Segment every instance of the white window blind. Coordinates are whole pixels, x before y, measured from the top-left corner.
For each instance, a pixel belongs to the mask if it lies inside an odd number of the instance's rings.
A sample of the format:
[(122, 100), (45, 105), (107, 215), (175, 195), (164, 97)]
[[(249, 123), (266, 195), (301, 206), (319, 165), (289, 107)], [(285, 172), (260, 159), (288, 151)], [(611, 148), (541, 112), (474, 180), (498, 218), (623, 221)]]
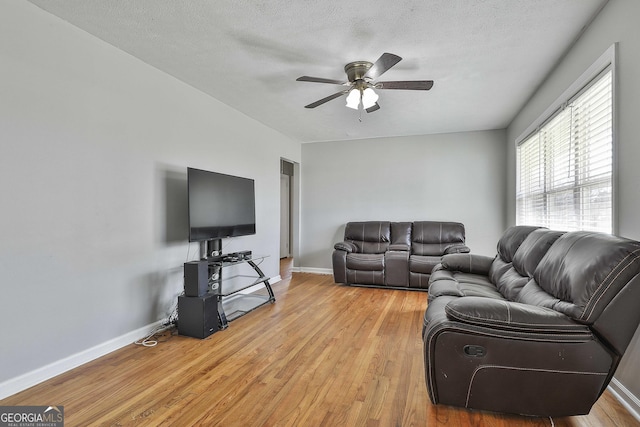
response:
[(521, 142), (517, 148), (517, 190), (516, 199), (517, 223), (523, 225), (537, 225), (564, 231), (589, 230), (611, 233), (613, 228), (613, 199), (612, 195), (613, 171), (613, 98), (612, 71), (610, 66), (574, 97), (536, 131)]

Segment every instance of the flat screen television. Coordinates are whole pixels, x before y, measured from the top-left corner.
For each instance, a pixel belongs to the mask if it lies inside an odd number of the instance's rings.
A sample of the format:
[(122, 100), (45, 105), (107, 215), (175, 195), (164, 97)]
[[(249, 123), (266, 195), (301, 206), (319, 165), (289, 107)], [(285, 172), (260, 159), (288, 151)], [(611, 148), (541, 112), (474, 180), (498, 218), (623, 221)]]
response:
[(188, 207), (189, 229), (189, 242), (199, 242), (237, 236), (256, 234), (255, 205), (255, 187), (253, 179), (246, 178), (191, 168), (187, 169), (188, 184)]

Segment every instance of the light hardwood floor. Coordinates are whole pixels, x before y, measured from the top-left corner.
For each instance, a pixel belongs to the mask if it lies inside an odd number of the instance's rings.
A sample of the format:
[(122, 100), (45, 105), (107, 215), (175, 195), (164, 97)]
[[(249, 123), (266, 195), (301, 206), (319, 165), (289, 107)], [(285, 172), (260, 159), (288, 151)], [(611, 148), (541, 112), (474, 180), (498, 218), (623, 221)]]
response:
[(636, 426), (640, 424), (606, 391), (588, 416), (549, 419), (496, 414), (430, 404), (425, 386), (420, 332), (428, 295), (420, 292), (358, 288), (335, 285), (331, 276), (284, 272), (283, 280), (274, 286), (277, 300), (231, 323), (228, 329), (201, 340), (165, 333), (156, 347), (129, 346), (1, 401), (0, 405), (64, 405), (66, 426), (121, 425), (228, 426), (515, 426)]

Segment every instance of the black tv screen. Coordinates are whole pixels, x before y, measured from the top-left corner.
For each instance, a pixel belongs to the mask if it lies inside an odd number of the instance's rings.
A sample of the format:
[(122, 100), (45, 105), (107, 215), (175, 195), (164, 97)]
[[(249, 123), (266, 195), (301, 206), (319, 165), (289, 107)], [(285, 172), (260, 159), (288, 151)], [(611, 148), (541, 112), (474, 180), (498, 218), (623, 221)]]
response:
[(250, 179), (192, 168), (188, 168), (188, 194), (189, 228), (189, 241), (194, 242), (238, 236), (256, 234), (255, 220), (255, 191), (254, 180)]

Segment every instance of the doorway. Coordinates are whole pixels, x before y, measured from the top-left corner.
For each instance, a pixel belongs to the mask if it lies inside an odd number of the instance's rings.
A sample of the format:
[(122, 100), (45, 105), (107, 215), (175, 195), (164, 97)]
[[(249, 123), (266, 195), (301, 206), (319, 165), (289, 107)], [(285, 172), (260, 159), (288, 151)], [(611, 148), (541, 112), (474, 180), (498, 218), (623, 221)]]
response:
[(294, 163), (281, 159), (280, 176), (280, 259), (284, 259), (293, 258), (294, 248), (293, 250), (294, 232), (294, 221), (296, 209), (294, 208), (296, 198), (294, 196), (294, 179), (295, 175), (294, 171), (295, 167)]

